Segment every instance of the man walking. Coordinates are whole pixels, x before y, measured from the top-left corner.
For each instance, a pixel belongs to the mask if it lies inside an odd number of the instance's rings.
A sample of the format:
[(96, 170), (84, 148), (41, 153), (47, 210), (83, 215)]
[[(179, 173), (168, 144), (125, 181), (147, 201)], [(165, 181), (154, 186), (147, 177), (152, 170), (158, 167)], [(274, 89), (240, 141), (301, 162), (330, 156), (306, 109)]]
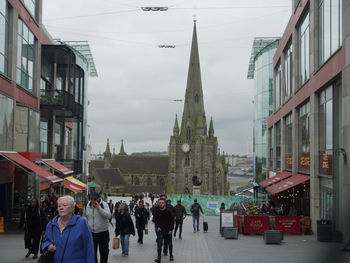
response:
[(98, 192), (90, 192), (90, 200), (87, 205), (84, 214), (88, 222), (91, 229), (93, 238), (94, 246), (95, 263), (98, 263), (97, 256), (97, 247), (99, 248), (100, 258), (101, 263), (108, 263), (109, 245), (109, 239), (110, 241), (108, 227), (109, 221), (111, 217), (111, 213), (109, 207), (107, 203), (101, 200)]
[(158, 256), (155, 260), (155, 262), (160, 263), (161, 261), (161, 255), (163, 242), (164, 240), (164, 247), (169, 247), (169, 254), (170, 252), (169, 260), (172, 261), (174, 260), (173, 253), (172, 237), (172, 233), (174, 225), (174, 216), (171, 210), (166, 207), (165, 200), (163, 199), (159, 199), (159, 209), (155, 211), (154, 219), (157, 232), (157, 250)]
[(182, 230), (183, 220), (185, 219), (186, 215), (186, 211), (185, 207), (181, 204), (181, 200), (179, 200), (178, 199), (177, 204), (174, 208), (175, 212), (175, 225), (174, 238), (176, 237), (176, 233), (179, 226), (179, 239), (182, 239)]
[[(197, 201), (197, 199), (194, 199), (194, 203), (192, 205), (190, 210), (192, 214), (193, 222), (193, 226), (194, 232), (198, 232), (200, 231), (199, 226), (199, 221), (200, 211), (203, 215), (204, 213), (201, 206)], [(196, 228), (195, 221), (197, 221), (197, 226)]]
[[(113, 201), (110, 199), (108, 204), (109, 210), (110, 208), (111, 216), (112, 214), (113, 216), (114, 206)], [(113, 228), (112, 217), (112, 215), (110, 219), (109, 220), (109, 221)]]

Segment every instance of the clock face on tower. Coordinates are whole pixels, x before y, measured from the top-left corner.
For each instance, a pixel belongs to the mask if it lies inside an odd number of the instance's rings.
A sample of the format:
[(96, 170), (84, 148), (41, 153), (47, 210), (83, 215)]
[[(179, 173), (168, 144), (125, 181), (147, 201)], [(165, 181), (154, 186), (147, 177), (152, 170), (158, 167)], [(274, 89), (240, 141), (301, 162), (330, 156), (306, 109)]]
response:
[(188, 152), (190, 151), (190, 145), (186, 143), (185, 143), (183, 144), (182, 144), (181, 148), (183, 152), (187, 153)]

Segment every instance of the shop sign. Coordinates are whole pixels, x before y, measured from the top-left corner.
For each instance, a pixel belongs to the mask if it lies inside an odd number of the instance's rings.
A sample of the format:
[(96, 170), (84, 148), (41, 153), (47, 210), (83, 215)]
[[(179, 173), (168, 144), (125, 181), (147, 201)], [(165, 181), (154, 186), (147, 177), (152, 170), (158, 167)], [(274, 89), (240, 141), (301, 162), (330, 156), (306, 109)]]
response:
[(332, 154), (330, 154), (325, 151), (320, 151), (319, 154), (319, 159), (320, 157), (319, 164), (319, 170), (320, 174), (325, 175), (332, 175)]
[(221, 213), (221, 227), (234, 227), (234, 216), (232, 212), (225, 212)]
[(299, 171), (308, 172), (310, 171), (310, 152), (306, 152), (308, 153), (300, 153), (299, 156), (299, 169), (298, 169)]
[(281, 230), (286, 234), (300, 234), (301, 231), (300, 226), (300, 217), (298, 216), (276, 216), (275, 219), (275, 229), (277, 230)]
[(292, 170), (292, 162), (293, 164), (292, 160), (293, 162), (292, 158), (292, 154), (285, 154), (285, 169), (290, 170)]
[(218, 208), (218, 202), (216, 201), (207, 201), (207, 208), (210, 209), (214, 209)]
[(249, 233), (253, 234), (259, 233), (263, 234), (265, 230), (269, 230), (270, 227), (269, 218), (268, 216), (244, 216), (244, 233)]

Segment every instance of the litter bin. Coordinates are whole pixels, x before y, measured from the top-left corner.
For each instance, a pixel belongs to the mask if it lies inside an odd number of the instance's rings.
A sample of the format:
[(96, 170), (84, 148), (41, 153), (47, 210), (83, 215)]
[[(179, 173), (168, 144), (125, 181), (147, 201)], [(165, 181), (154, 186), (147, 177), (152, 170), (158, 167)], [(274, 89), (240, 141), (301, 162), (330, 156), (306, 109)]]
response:
[(331, 242), (332, 240), (332, 224), (331, 220), (320, 219), (322, 220), (317, 220), (317, 240), (321, 242)]

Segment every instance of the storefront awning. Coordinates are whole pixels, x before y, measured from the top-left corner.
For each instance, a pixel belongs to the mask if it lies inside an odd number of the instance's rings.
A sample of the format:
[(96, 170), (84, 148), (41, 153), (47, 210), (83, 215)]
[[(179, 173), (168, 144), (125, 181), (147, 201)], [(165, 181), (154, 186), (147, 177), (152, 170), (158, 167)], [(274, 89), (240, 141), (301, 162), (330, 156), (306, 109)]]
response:
[(64, 175), (68, 175), (73, 173), (74, 172), (70, 169), (57, 162), (53, 159), (45, 159), (37, 162), (38, 163), (42, 163), (55, 170), (55, 171), (60, 173)]
[(282, 192), (286, 190), (309, 180), (310, 180), (310, 176), (305, 175), (301, 174), (297, 174), (287, 179), (273, 185), (265, 189), (269, 192), (274, 195), (278, 193)]
[(91, 188), (99, 188), (102, 187), (98, 184), (94, 182), (88, 182), (88, 187)]
[(72, 176), (69, 176), (65, 178), (64, 179), (72, 183), (77, 187), (78, 187), (83, 190), (85, 190), (87, 187), (87, 185), (77, 179)]
[(281, 181), (293, 175), (292, 174), (292, 173), (288, 171), (284, 171), (284, 172), (279, 173), (275, 176), (271, 178), (269, 178), (259, 183), (260, 185), (260, 186), (264, 187), (264, 188)]
[(22, 156), (16, 152), (0, 152), (0, 156), (1, 156), (13, 163), (17, 166), (29, 172), (32, 172), (39, 175), (45, 179), (53, 183), (56, 183), (62, 181), (62, 179), (54, 175), (48, 171), (35, 164), (29, 160)]
[(65, 182), (64, 184), (64, 187), (74, 192), (79, 193), (83, 191), (83, 189), (68, 181), (69, 182)]

